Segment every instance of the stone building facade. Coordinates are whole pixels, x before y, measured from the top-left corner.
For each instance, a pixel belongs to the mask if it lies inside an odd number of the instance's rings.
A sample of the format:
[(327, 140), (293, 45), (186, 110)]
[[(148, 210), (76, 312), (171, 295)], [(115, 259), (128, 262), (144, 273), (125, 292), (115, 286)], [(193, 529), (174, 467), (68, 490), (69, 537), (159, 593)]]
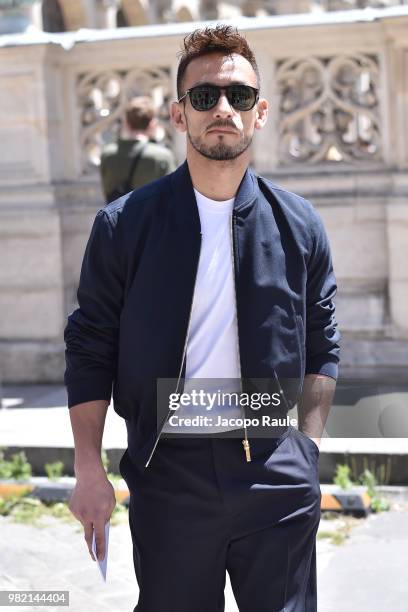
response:
[[(246, 35), (257, 56), (263, 78), (262, 94), (270, 100), (270, 117), (265, 129), (255, 135), (252, 164), (258, 172), (310, 199), (321, 213), (330, 238), (339, 290), (336, 302), (343, 338), (342, 372), (389, 367), (405, 372), (408, 365), (408, 93), (408, 7), (400, 7), (334, 13), (330, 11), (310, 14), (233, 19), (235, 24)], [(64, 367), (63, 331), (67, 315), (76, 305), (76, 291), (84, 248), (96, 210), (104, 205), (97, 170), (101, 146), (116, 137), (124, 103), (135, 94), (151, 95), (160, 113), (163, 134), (181, 162), (184, 157), (184, 139), (168, 125), (168, 102), (175, 97), (175, 77), (180, 40), (195, 24), (173, 23), (126, 28), (83, 30), (59, 34), (41, 32), (0, 36), (0, 137), (2, 144), (0, 159), (0, 361), (3, 381), (61, 381)], [(70, 6), (108, 6), (111, 2), (71, 1)], [(84, 25), (78, 16), (76, 27)]]
[(316, 14), (325, 12), (373, 8), (383, 8), (407, 5), (408, 0), (235, 0), (228, 0), (221, 2), (213, 0), (43, 0), (0, 0), (0, 34), (1, 30), (1, 7), (13, 5), (13, 13), (16, 14), (16, 7), (20, 7), (20, 12), (24, 13), (24, 19), (14, 20), (10, 27), (19, 28), (20, 32), (31, 24), (36, 28), (48, 32), (58, 32), (73, 31), (83, 28), (109, 28), (138, 26), (150, 24), (184, 22), (217, 19), (230, 19), (242, 16), (249, 17), (258, 17), (270, 15), (285, 15), (310, 12)]

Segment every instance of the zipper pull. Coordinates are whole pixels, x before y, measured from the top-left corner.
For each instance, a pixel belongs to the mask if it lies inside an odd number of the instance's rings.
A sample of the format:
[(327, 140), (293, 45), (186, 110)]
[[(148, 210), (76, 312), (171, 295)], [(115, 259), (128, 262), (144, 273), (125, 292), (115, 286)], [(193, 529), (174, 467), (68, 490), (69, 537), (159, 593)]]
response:
[(249, 462), (251, 461), (250, 449), (250, 445), (248, 439), (247, 440), (246, 438), (242, 440), (242, 445), (243, 443), (246, 459), (246, 461)]

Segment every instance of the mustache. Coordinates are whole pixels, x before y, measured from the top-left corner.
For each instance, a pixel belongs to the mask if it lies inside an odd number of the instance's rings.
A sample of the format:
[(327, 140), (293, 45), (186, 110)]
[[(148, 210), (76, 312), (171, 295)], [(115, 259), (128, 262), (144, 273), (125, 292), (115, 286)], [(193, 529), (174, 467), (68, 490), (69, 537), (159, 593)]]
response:
[(237, 131), (237, 129), (234, 123), (225, 120), (223, 121), (219, 121), (215, 122), (208, 127), (207, 130), (208, 131), (215, 128), (220, 128), (231, 129), (235, 131)]

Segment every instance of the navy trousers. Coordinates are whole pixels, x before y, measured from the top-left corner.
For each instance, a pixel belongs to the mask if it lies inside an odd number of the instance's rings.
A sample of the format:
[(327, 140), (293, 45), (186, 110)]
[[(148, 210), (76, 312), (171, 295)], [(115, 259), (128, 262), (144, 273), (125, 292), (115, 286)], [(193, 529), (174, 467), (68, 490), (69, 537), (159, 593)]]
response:
[(319, 450), (314, 442), (290, 425), (278, 438), (250, 438), (252, 462), (246, 462), (241, 438), (219, 437), (203, 438), (175, 436), (161, 439), (149, 467), (143, 470), (134, 466), (126, 452), (121, 462), (121, 472), (130, 489), (129, 522), (132, 536), (135, 571), (140, 590), (139, 599), (133, 612), (223, 612), (225, 577), (228, 570), (234, 595), (240, 612), (317, 612), (316, 579), (316, 534), (320, 518), (321, 493), (318, 476)]

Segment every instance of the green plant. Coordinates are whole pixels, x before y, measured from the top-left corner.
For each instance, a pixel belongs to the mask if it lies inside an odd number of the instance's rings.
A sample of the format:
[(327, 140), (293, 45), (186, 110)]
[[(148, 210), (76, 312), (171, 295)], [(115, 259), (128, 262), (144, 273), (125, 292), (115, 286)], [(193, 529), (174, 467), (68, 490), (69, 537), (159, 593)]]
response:
[(375, 488), (377, 484), (377, 481), (375, 475), (369, 469), (365, 469), (363, 473), (361, 474), (359, 479), (362, 485), (364, 485), (367, 489), (367, 493), (371, 496), (369, 497), (373, 497), (375, 493)]
[(48, 478), (53, 481), (55, 481), (61, 478), (64, 467), (64, 463), (60, 461), (59, 461), (51, 463), (47, 463), (44, 465), (44, 469), (46, 473)]
[(371, 499), (371, 504), (370, 504), (372, 512), (377, 512), (386, 511), (390, 509), (390, 504), (385, 498), (381, 497), (377, 489), (378, 484), (377, 479), (374, 473), (370, 470), (366, 468), (360, 477), (360, 483), (367, 488), (367, 492)]
[(330, 540), (332, 544), (339, 545), (343, 544), (347, 537), (347, 536), (348, 535), (341, 531), (319, 531), (317, 534), (317, 539), (328, 539)]
[(13, 478), (17, 480), (25, 480), (30, 478), (32, 474), (31, 466), (26, 457), (24, 451), (21, 451), (12, 455), (10, 460), (5, 460), (3, 452), (0, 450), (0, 478), (4, 478), (9, 479)]
[(70, 522), (76, 521), (75, 517), (74, 517), (69, 509), (67, 504), (63, 502), (52, 502), (46, 504), (47, 510), (47, 514), (59, 519)]
[[(42, 502), (37, 499), (29, 497), (28, 493), (22, 496), (13, 496), (9, 498), (0, 497), (0, 516), (10, 517), (13, 521), (23, 523), (32, 524), (39, 527), (47, 526), (40, 523), (39, 519), (46, 518), (50, 516), (60, 520), (74, 523), (79, 533), (83, 530), (82, 526), (77, 524), (76, 520), (69, 509), (67, 503), (61, 502)], [(122, 503), (118, 502), (113, 510), (110, 524), (114, 526), (127, 521), (128, 517), (128, 510)]]
[(40, 500), (38, 499), (28, 497), (24, 497), (19, 499), (18, 503), (16, 503), (10, 513), (12, 517), (16, 522), (25, 523), (32, 523), (36, 522), (43, 512), (43, 508)]
[(111, 525), (114, 526), (124, 522), (127, 521), (128, 516), (127, 512), (128, 512), (126, 507), (122, 504), (118, 502), (115, 507), (112, 513), (111, 518)]
[(13, 497), (6, 498), (0, 497), (0, 516), (8, 516), (13, 508), (19, 500), (20, 499), (16, 496), (11, 496)]
[(392, 456), (388, 456), (381, 464), (378, 464), (378, 459), (374, 458), (370, 458), (365, 455), (354, 455), (349, 458), (350, 467), (353, 479), (359, 480), (360, 474), (366, 470), (368, 470), (374, 474), (378, 484), (383, 485), (389, 484), (391, 478), (392, 468)]
[(107, 453), (105, 449), (102, 449), (101, 453), (101, 457), (102, 463), (106, 472), (109, 468), (109, 461)]
[(107, 453), (105, 449), (102, 449), (101, 453), (101, 457), (104, 468), (107, 473), (107, 477), (111, 482), (114, 487), (122, 478), (121, 474), (116, 474), (112, 472), (109, 472), (109, 468), (110, 462)]
[(390, 505), (388, 501), (384, 498), (379, 496), (380, 495), (376, 495), (371, 501), (371, 510), (374, 512), (378, 512), (387, 511), (390, 509)]
[(336, 464), (336, 472), (333, 481), (336, 485), (343, 489), (347, 489), (352, 487), (355, 484), (351, 478), (351, 470), (349, 466), (345, 464)]
[(21, 496), (15, 495), (11, 497), (7, 498), (0, 497), (0, 516), (10, 516), (15, 522), (34, 523), (41, 514), (41, 507), (42, 505), (40, 501), (29, 497), (27, 492), (27, 494)]
[(108, 471), (107, 476), (108, 478), (114, 487), (119, 483), (122, 478), (121, 475), (116, 474), (109, 472)]
[(24, 451), (20, 451), (19, 453), (16, 453), (11, 456), (11, 478), (18, 480), (25, 480), (30, 478), (32, 474), (31, 464), (28, 462)]
[(9, 462), (4, 459), (4, 454), (3, 449), (0, 449), (0, 478), (4, 478), (5, 479), (10, 478), (10, 474), (11, 472)]
[[(319, 526), (317, 534), (317, 539), (326, 539), (330, 540), (330, 543), (336, 545), (340, 545), (350, 538), (352, 530), (360, 524), (360, 519), (346, 515), (340, 517), (338, 513), (329, 513), (324, 512), (324, 517)], [(335, 519), (335, 521), (331, 520), (328, 522), (326, 518)]]

